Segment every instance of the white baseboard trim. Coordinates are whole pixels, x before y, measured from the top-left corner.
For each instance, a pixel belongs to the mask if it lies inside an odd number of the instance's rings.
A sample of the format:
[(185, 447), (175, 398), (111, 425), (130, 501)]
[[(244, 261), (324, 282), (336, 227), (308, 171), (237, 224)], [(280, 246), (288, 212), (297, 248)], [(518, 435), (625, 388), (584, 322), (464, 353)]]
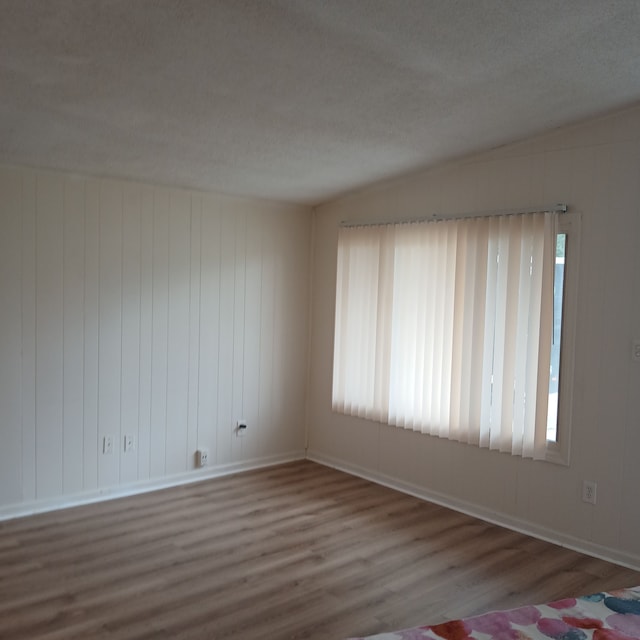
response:
[(597, 558), (640, 571), (640, 556), (627, 553), (559, 532), (522, 519), (513, 517), (439, 492), (432, 491), (421, 486), (406, 482), (380, 472), (368, 469), (309, 449), (307, 459), (332, 468), (348, 473), (426, 501), (440, 505), (493, 524)]
[(250, 470), (269, 467), (305, 458), (305, 451), (301, 450), (272, 456), (258, 458), (240, 462), (212, 466), (198, 469), (162, 478), (139, 481), (130, 484), (98, 489), (68, 496), (60, 496), (0, 507), (0, 521), (8, 520), (35, 514), (58, 510), (155, 491), (161, 489), (208, 480), (212, 478), (229, 475)]

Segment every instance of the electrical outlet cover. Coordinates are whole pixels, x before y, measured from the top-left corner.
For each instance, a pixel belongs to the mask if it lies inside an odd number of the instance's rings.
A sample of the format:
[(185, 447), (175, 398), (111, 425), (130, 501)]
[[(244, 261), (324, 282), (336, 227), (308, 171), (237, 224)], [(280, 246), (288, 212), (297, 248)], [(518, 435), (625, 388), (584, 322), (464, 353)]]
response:
[(595, 505), (597, 497), (597, 483), (593, 481), (589, 481), (585, 480), (583, 483), (582, 500), (587, 503)]
[(103, 437), (103, 454), (112, 454), (113, 452), (113, 437), (109, 435)]
[(198, 449), (196, 453), (196, 459), (198, 467), (203, 467), (208, 465), (208, 449)]
[(124, 451), (127, 452), (131, 451), (135, 449), (135, 439), (133, 435), (125, 435), (124, 438)]

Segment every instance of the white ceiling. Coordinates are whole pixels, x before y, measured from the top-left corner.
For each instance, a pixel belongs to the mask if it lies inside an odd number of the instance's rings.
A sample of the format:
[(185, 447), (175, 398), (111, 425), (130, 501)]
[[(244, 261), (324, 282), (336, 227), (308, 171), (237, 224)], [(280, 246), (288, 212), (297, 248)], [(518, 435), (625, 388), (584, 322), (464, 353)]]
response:
[(0, 163), (32, 165), (305, 203), (317, 203), (368, 183), (474, 151), (490, 148), (640, 100), (640, 1), (627, 0), (0, 0)]

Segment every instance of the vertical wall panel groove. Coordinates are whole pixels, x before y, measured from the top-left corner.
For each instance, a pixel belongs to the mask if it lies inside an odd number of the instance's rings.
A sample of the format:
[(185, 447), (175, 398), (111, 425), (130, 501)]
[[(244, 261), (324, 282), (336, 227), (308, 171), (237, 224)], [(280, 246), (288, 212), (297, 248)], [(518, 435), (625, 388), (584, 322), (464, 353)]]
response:
[(21, 451), (22, 483), (21, 500), (25, 501), (36, 500), (36, 467), (34, 457), (36, 445), (36, 329), (36, 177), (32, 172), (16, 179), (21, 184), (21, 207), (20, 214), (22, 226), (21, 249), (21, 360)]
[(201, 306), (201, 283), (202, 261), (201, 257), (202, 223), (202, 197), (192, 196), (190, 203), (190, 224), (189, 228), (190, 236), (190, 246), (189, 311), (190, 324), (189, 329), (189, 357), (187, 423), (187, 448), (186, 469), (193, 463), (194, 452), (198, 449), (198, 434), (199, 412), (198, 393), (199, 387), (200, 352)]
[(83, 432), (84, 412), (84, 356), (84, 341), (83, 310), (85, 306), (84, 293), (84, 265), (85, 261), (84, 228), (84, 181), (67, 179), (64, 185), (63, 258), (63, 369), (62, 373), (63, 385), (63, 492), (72, 494), (81, 492), (83, 488), (83, 460), (84, 438)]
[[(120, 460), (120, 483), (129, 483), (138, 479), (138, 457), (136, 452), (140, 438), (139, 430), (140, 414), (140, 367), (141, 279), (141, 189), (136, 185), (128, 184), (123, 188), (122, 261), (122, 298), (123, 304), (122, 329), (121, 412), (121, 438), (118, 444), (121, 453)], [(124, 439), (128, 436), (133, 437), (134, 449), (124, 452)]]
[(150, 476), (150, 445), (152, 402), (152, 356), (153, 334), (153, 269), (154, 207), (154, 193), (151, 188), (143, 187), (141, 193), (140, 273), (140, 335), (139, 358), (140, 366), (138, 443), (137, 448), (138, 480), (147, 480)]
[(113, 451), (109, 455), (98, 455), (98, 480), (101, 487), (115, 486), (119, 483), (121, 449), (119, 445), (121, 438), (121, 403), (122, 327), (122, 185), (108, 180), (101, 183), (100, 195), (99, 274), (99, 384), (98, 439), (99, 445), (104, 437), (111, 437), (113, 442)]
[(38, 179), (36, 221), (36, 250), (37, 254), (36, 277), (37, 314), (36, 319), (36, 464), (37, 498), (48, 498), (63, 494), (63, 453), (62, 446), (63, 426), (62, 422), (63, 402), (62, 378), (63, 352), (63, 180), (43, 173)]
[(168, 354), (167, 379), (167, 429), (166, 464), (165, 473), (174, 474), (186, 471), (187, 451), (188, 417), (189, 331), (190, 259), (190, 197), (187, 192), (177, 191), (171, 194), (170, 202), (169, 233), (169, 264), (168, 335), (167, 350)]
[(217, 460), (217, 444), (216, 440), (218, 409), (218, 388), (220, 317), (220, 255), (221, 249), (220, 216), (212, 197), (204, 197), (202, 201), (202, 229), (200, 291), (200, 334), (198, 394), (199, 401), (198, 420), (198, 446), (208, 447), (211, 460)]
[[(263, 434), (270, 433), (274, 430), (273, 409), (274, 348), (275, 316), (275, 262), (273, 259), (268, 265), (263, 262), (261, 276), (261, 308), (262, 318), (260, 330), (261, 334), (260, 373), (260, 381), (258, 409), (260, 416), (260, 439), (264, 438)], [(263, 237), (263, 251), (270, 255), (277, 255), (277, 249), (275, 243), (276, 238), (272, 233)], [(265, 451), (273, 451), (270, 441), (266, 437), (263, 446)]]
[(242, 411), (251, 431), (251, 437), (241, 439), (241, 456), (251, 459), (258, 456), (263, 432), (259, 403), (260, 381), (260, 355), (262, 350), (261, 335), (262, 317), (261, 278), (263, 256), (262, 252), (263, 216), (251, 215), (247, 221), (246, 260), (245, 273), (246, 273), (244, 326), (245, 342), (242, 386), (244, 391), (243, 406)]
[(0, 417), (0, 435), (4, 436), (0, 442), (0, 501), (10, 502), (19, 500), (21, 496), (22, 463), (21, 404), (21, 357), (20, 353), (22, 336), (21, 307), (21, 223), (19, 214), (22, 202), (21, 184), (17, 177), (2, 175), (0, 179), (0, 196), (3, 202), (0, 208), (0, 219), (3, 223), (3, 231), (0, 235), (0, 287), (3, 293), (0, 303), (0, 361), (5, 362), (7, 366), (0, 368), (0, 406), (2, 410)]
[(216, 463), (225, 464), (232, 462), (232, 447), (231, 438), (233, 434), (231, 427), (233, 407), (234, 375), (233, 365), (234, 357), (235, 296), (236, 292), (235, 286), (236, 276), (234, 268), (236, 247), (235, 237), (236, 225), (227, 205), (221, 217), (221, 229), (220, 236), (227, 241), (221, 242), (220, 261), (220, 295), (219, 314), (217, 408), (218, 409), (216, 435)]
[(166, 467), (166, 411), (167, 407), (168, 325), (168, 248), (169, 239), (168, 226), (169, 207), (168, 194), (163, 190), (156, 190), (154, 194), (152, 262), (152, 360), (150, 442), (149, 446), (150, 456), (149, 464), (151, 478), (161, 477)]
[(233, 333), (232, 388), (231, 415), (227, 426), (230, 436), (231, 450), (230, 454), (232, 462), (239, 461), (242, 456), (242, 444), (248, 432), (242, 437), (237, 436), (234, 428), (239, 419), (246, 419), (244, 413), (244, 355), (246, 320), (246, 214), (243, 210), (233, 211), (233, 217), (235, 224), (235, 245), (234, 266)]
[(113, 444), (114, 450), (118, 451), (117, 459), (118, 467), (117, 472), (118, 482), (121, 482), (123, 478), (123, 465), (124, 449), (122, 443), (124, 442), (125, 426), (123, 420), (125, 408), (125, 399), (123, 396), (123, 377), (125, 370), (125, 337), (124, 333), (125, 319), (125, 304), (124, 281), (125, 255), (125, 241), (124, 198), (124, 193), (125, 185), (123, 185), (119, 194), (120, 198), (120, 210), (122, 213), (122, 223), (120, 227), (120, 304), (121, 311), (120, 316), (120, 359), (119, 382), (119, 402), (118, 429), (119, 437), (116, 437)]
[(83, 489), (88, 490), (96, 489), (98, 485), (98, 467), (97, 463), (98, 447), (98, 435), (99, 369), (98, 365), (99, 351), (99, 264), (100, 260), (99, 227), (100, 206), (99, 201), (99, 181), (91, 180), (85, 182), (84, 239), (85, 246), (84, 279), (84, 314), (83, 318), (84, 340), (83, 366), (84, 370), (83, 404), (84, 408), (83, 425)]

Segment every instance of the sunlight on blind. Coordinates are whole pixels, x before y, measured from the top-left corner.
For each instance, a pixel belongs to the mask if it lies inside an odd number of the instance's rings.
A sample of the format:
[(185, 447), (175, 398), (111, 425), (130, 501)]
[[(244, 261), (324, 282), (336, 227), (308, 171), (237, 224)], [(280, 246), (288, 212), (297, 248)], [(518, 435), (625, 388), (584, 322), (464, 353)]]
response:
[(552, 324), (556, 213), (537, 213), (400, 224), (340, 228), (339, 232), (333, 389), (333, 407), (336, 411), (527, 457), (543, 458), (545, 450)]

